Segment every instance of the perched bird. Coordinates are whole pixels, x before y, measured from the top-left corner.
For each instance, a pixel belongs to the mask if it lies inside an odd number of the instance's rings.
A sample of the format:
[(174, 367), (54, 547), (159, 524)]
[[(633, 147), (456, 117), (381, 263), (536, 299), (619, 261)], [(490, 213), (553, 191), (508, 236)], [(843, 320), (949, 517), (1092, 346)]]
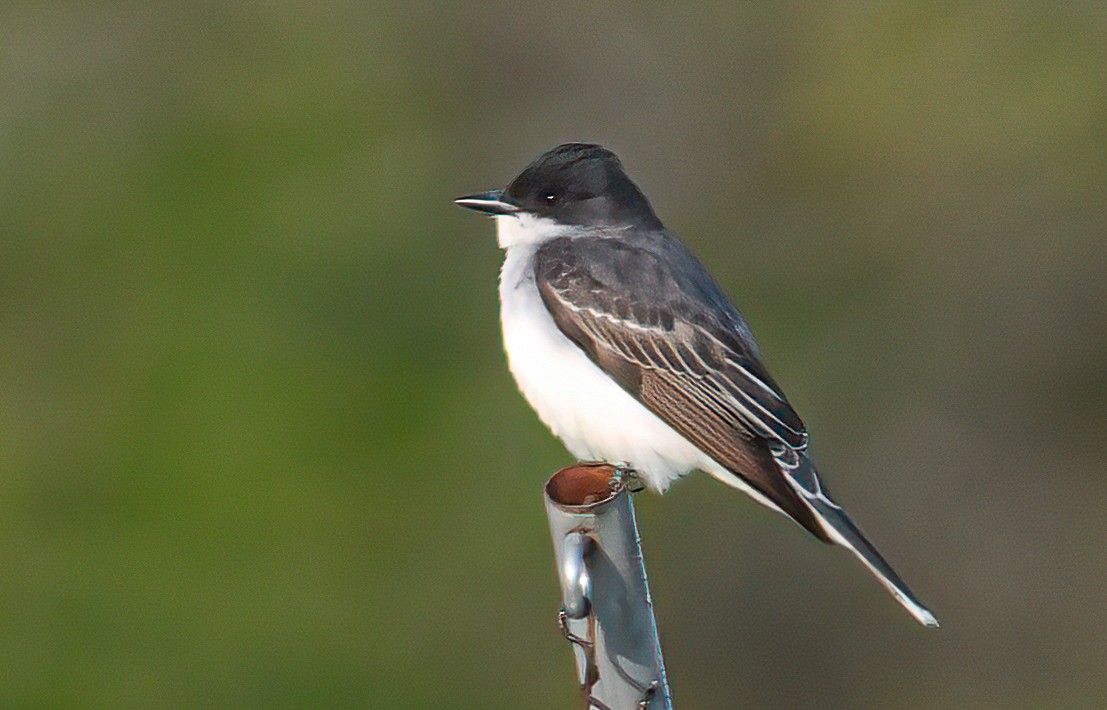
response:
[(807, 429), (763, 364), (747, 322), (693, 254), (666, 229), (637, 185), (628, 177), (615, 154), (599, 145), (569, 142), (540, 155), (505, 188), (458, 198), (457, 204), (495, 217), (499, 246), (506, 251), (499, 287), (504, 345), (511, 370), (523, 395), (548, 427), (578, 459), (609, 462), (632, 469), (651, 488), (662, 493), (675, 479), (698, 468), (788, 517), (822, 541), (846, 547), (922, 625), (936, 629), (938, 623), (828, 493), (807, 453)]

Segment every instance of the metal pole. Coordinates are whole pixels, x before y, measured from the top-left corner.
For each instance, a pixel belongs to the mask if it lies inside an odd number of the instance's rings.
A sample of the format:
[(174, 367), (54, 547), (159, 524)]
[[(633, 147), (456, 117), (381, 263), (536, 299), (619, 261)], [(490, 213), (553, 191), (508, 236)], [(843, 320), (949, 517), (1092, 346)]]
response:
[(558, 471), (545, 484), (545, 502), (561, 585), (563, 605), (559, 617), (563, 632), (573, 645), (578, 679), (588, 707), (603, 710), (672, 710), (672, 705), (653, 611), (627, 477), (609, 464), (579, 464)]

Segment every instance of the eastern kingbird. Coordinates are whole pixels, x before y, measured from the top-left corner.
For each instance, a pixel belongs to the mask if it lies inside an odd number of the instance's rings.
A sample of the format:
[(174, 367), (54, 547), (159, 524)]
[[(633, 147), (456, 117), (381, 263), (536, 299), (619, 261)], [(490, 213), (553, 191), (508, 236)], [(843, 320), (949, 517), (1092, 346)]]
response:
[(499, 286), (504, 344), (510, 368), (524, 396), (542, 420), (578, 459), (604, 461), (632, 469), (648, 486), (660, 492), (685, 473), (698, 468), (792, 519), (819, 539), (848, 548), (921, 624), (935, 629), (939, 624), (830, 496), (807, 453), (808, 435), (804, 424), (767, 371), (747, 323), (695, 256), (662, 225), (645, 196), (626, 174), (616, 155), (599, 145), (570, 142), (542, 154), (505, 188), (455, 199), (457, 204), (495, 217), (499, 246), (507, 251)]

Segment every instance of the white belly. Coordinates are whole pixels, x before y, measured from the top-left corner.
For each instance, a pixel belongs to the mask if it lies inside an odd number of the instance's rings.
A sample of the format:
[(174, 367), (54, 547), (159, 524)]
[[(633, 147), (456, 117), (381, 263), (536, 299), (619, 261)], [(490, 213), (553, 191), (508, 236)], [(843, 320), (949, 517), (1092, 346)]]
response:
[(561, 439), (572, 454), (583, 460), (600, 460), (632, 466), (651, 488), (662, 491), (677, 478), (692, 469), (712, 465), (700, 451), (637, 401), (604, 373), (574, 344), (561, 333), (541, 300), (530, 267), (535, 247), (529, 243), (508, 247), (500, 282), (501, 313), (504, 341), (510, 368), (522, 393), (544, 423)]

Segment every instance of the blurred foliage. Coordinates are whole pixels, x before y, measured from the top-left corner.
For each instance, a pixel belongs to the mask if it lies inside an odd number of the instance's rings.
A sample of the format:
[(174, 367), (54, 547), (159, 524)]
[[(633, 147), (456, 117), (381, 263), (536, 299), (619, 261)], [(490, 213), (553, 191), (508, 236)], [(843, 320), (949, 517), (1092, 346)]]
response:
[(639, 496), (640, 519), (675, 696), (679, 707), (1079, 708), (1107, 706), (1105, 607), (1107, 356), (1107, 16), (1102, 3), (563, 3), (7, 3), (0, 5), (0, 700), (2, 708), (353, 707), (570, 707), (575, 699), (569, 650), (555, 629), (557, 591), (539, 492), (542, 479), (569, 459), (516, 395), (499, 350), (495, 288), (498, 260), (491, 225), (450, 205), (453, 195), (502, 185), (535, 154), (565, 139), (598, 140), (617, 150), (669, 225), (698, 252), (750, 318), (776, 375), (807, 420), (832, 487), (945, 623), (940, 633), (921, 632), (855, 564), (705, 477), (694, 476), (663, 498)]

